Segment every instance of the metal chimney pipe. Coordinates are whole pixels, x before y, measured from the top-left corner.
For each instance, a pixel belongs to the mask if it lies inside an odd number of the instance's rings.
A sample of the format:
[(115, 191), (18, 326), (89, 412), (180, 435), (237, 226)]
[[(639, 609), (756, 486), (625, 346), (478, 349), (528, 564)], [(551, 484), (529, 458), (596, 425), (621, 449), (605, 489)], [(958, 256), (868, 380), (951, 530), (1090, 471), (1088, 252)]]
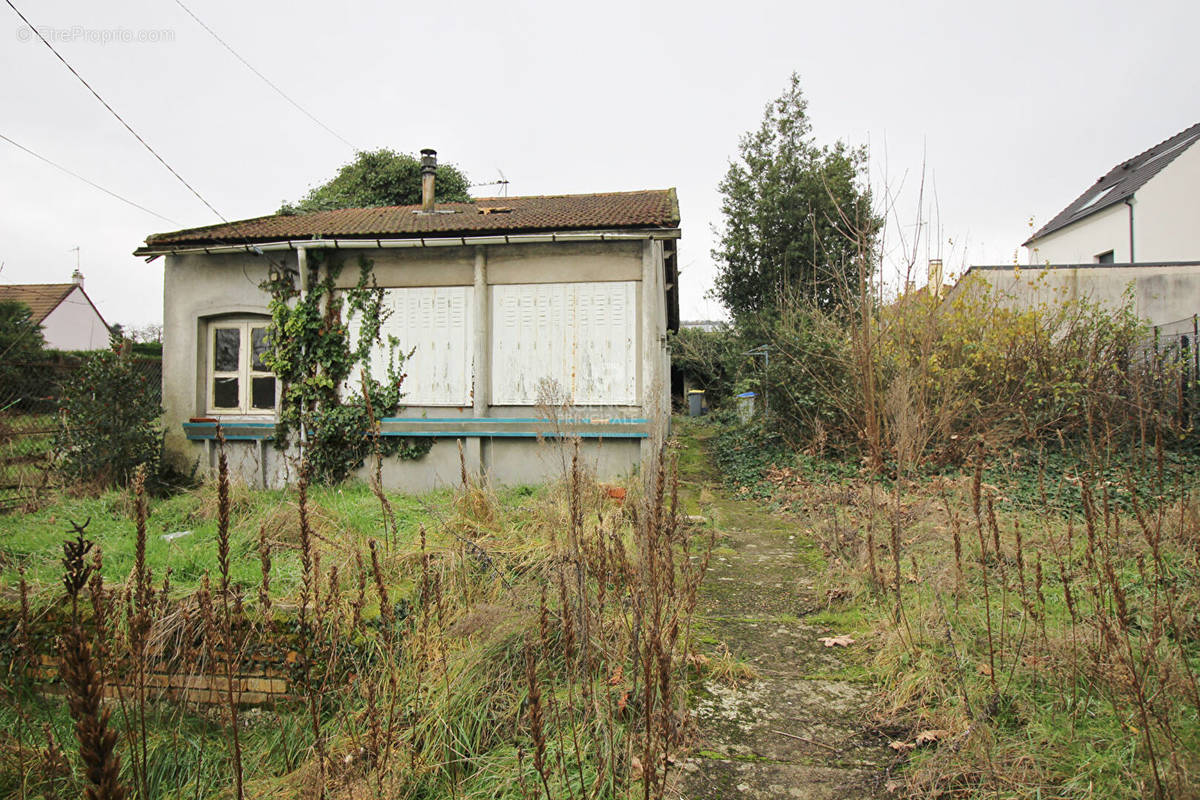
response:
[(437, 163), (436, 150), (429, 148), (421, 149), (422, 202), (422, 212), (431, 213), (435, 210), (435, 179)]

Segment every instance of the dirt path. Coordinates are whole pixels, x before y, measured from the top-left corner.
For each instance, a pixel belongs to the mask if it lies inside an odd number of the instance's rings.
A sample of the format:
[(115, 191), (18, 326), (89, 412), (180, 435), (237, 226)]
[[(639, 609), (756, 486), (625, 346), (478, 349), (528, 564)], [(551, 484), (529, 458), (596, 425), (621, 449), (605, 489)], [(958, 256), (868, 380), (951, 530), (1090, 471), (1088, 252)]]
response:
[(884, 796), (885, 770), (890, 761), (887, 740), (870, 729), (870, 686), (852, 679), (858, 670), (842, 647), (825, 647), (819, 639), (841, 633), (803, 620), (821, 607), (812, 588), (819, 562), (803, 533), (768, 511), (759, 502), (732, 499), (715, 478), (698, 437), (688, 437), (681, 457), (681, 496), (691, 512), (703, 514), (718, 531), (717, 546), (702, 590), (700, 651), (713, 655), (727, 647), (735, 658), (753, 666), (757, 676), (736, 685), (708, 679), (693, 695), (692, 705), (699, 727), (699, 740), (682, 766), (672, 797), (693, 800), (789, 798), (808, 800), (875, 798)]

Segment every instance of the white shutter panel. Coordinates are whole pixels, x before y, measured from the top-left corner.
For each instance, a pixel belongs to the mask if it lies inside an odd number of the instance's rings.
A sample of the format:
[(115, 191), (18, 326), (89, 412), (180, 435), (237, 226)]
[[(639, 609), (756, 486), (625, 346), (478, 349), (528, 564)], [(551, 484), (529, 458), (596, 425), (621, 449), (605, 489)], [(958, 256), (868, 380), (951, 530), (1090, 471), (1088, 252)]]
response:
[(544, 378), (555, 380), (576, 405), (636, 405), (636, 282), (602, 282), (594, 283), (499, 285), (492, 287), (493, 334), (492, 339), (492, 403), (499, 405), (536, 405), (539, 382)]
[[(422, 287), (384, 289), (384, 306), (393, 312), (380, 328), (384, 344), (372, 350), (371, 364), (372, 376), (377, 380), (386, 378), (387, 338), (394, 335), (399, 343), (398, 352), (403, 356), (412, 353), (400, 370), (407, 375), (403, 387), (403, 405), (470, 406), (473, 375), (473, 319), (471, 297), (473, 287)], [(358, 376), (353, 374), (347, 382), (347, 390), (358, 391)], [(356, 337), (361, 322), (352, 317), (350, 323), (351, 336)]]

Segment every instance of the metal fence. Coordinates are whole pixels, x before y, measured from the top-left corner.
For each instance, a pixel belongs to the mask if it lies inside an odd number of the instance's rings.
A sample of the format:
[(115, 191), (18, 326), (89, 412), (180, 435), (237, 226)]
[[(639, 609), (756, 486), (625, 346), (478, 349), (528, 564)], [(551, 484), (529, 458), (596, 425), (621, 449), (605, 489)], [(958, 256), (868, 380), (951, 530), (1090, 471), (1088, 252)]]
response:
[[(83, 357), (59, 356), (52, 359), (32, 362), (14, 362), (0, 360), (0, 512), (26, 505), (36, 492), (50, 483), (56, 435), (58, 429), (59, 401), (63, 387), (83, 362)], [(145, 375), (157, 402), (161, 394), (161, 359), (133, 356), (134, 368)]]
[(1151, 330), (1151, 337), (1131, 354), (1130, 365), (1141, 370), (1158, 408), (1177, 417), (1180, 425), (1189, 426), (1200, 422), (1200, 349), (1197, 345), (1200, 338), (1200, 314), (1155, 326)]

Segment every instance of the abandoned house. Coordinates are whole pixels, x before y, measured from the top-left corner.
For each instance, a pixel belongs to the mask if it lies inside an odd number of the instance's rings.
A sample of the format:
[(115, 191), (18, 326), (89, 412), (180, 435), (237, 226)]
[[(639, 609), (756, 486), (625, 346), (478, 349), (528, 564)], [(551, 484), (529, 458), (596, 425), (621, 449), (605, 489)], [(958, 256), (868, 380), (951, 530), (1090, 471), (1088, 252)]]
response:
[[(669, 414), (669, 360), (666, 335), (678, 326), (677, 241), (680, 235), (677, 197), (673, 189), (578, 195), (488, 198), (468, 203), (436, 203), (433, 151), (424, 151), (424, 193), (422, 206), (343, 209), (299, 215), (276, 215), (149, 236), (135, 255), (165, 258), (163, 399), (167, 457), (182, 468), (213, 465), (217, 420), (226, 435), (231, 467), (252, 485), (281, 486), (295, 475), (293, 454), (271, 447), (280, 387), (259, 359), (269, 324), (267, 292), (260, 288), (273, 264), (306, 274), (316, 249), (344, 250), (348, 267), (365, 255), (391, 312), (381, 331), (413, 354), (405, 363), (401, 411), (380, 421), (383, 436), (432, 437), (432, 449), (418, 460), (388, 459), (382, 472), (387, 487), (415, 492), (459, 481), (461, 446), (468, 469), (501, 484), (536, 483), (561, 470), (560, 454), (547, 445), (545, 434), (563, 430), (580, 437), (582, 453), (601, 478), (630, 473), (650, 451)], [(564, 419), (553, 426), (539, 410), (539, 392), (554, 385), (568, 402)], [(354, 286), (358, 270), (347, 268), (337, 280), (341, 290)]]

